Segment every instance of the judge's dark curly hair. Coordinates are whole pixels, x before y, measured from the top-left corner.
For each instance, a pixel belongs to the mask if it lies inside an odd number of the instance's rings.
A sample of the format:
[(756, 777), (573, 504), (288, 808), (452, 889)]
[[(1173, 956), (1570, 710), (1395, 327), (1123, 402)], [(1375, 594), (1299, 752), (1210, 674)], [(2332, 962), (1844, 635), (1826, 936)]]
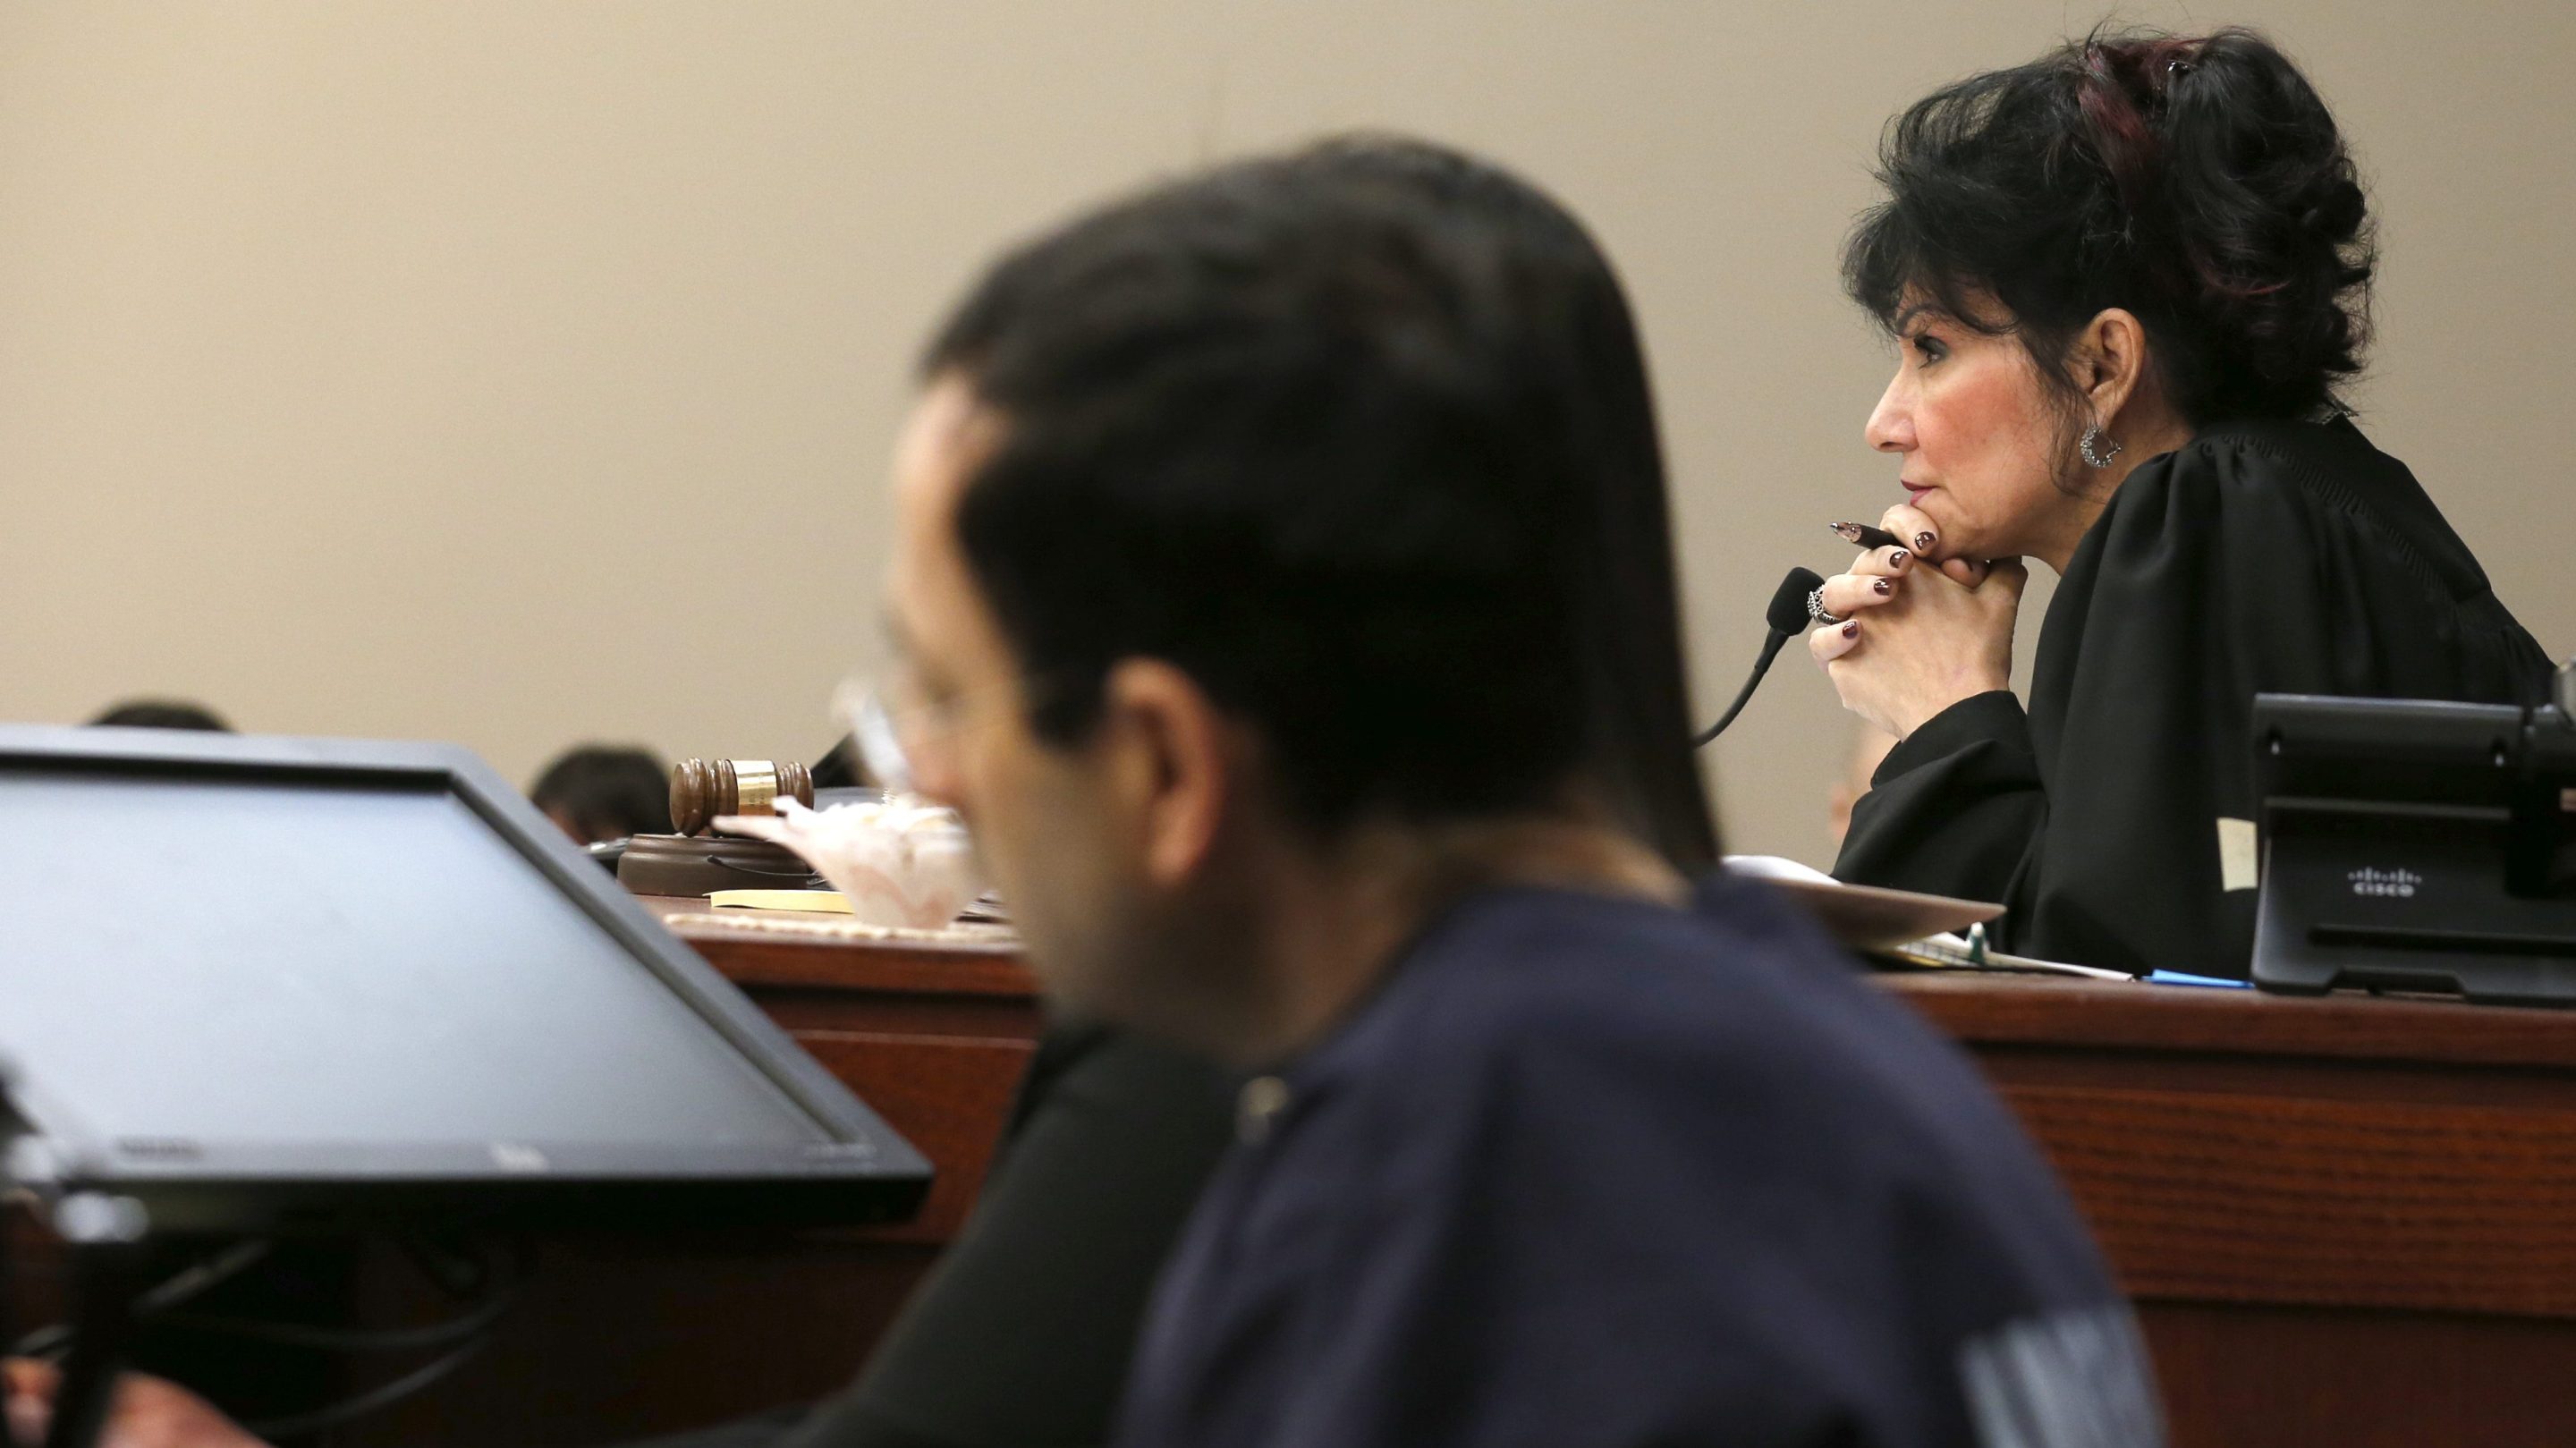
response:
[(2230, 28), (2202, 38), (2101, 31), (2030, 64), (1971, 77), (1927, 96), (1888, 125), (1877, 171), (1889, 197), (1862, 217), (1845, 250), (1846, 290), (1883, 322), (1893, 322), (1909, 292), (1987, 333), (2016, 332), (2053, 386), (2072, 389), (2064, 362), (2075, 335), (2102, 309), (2122, 307), (2140, 318), (2167, 398), (2195, 426), (2229, 418), (2317, 418), (2343, 410), (2335, 388), (2360, 370), (2375, 257), (2366, 202), (2352, 159), (2325, 104), (2293, 63), (2258, 33)]

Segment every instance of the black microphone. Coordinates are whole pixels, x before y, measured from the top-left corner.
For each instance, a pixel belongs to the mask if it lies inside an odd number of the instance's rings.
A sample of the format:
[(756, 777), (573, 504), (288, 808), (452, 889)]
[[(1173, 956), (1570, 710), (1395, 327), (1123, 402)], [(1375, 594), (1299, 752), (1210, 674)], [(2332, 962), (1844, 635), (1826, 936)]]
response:
[(1694, 748), (1704, 746), (1720, 735), (1740, 714), (1788, 637), (1804, 631), (1811, 621), (1808, 608), (1808, 597), (1823, 585), (1824, 579), (1813, 571), (1802, 567), (1790, 569), (1768, 604), (1765, 616), (1770, 631), (1751, 673), (1722, 718), (1691, 741)]

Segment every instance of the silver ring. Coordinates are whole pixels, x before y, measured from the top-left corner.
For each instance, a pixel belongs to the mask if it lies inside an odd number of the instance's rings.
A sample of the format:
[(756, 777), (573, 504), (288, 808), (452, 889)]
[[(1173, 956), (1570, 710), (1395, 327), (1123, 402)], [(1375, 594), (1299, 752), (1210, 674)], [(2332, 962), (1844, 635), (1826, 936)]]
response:
[(1826, 610), (1822, 602), (1822, 588), (1809, 591), (1806, 602), (1807, 611), (1811, 619), (1821, 624), (1831, 625), (1843, 623), (1846, 619), (1832, 615)]

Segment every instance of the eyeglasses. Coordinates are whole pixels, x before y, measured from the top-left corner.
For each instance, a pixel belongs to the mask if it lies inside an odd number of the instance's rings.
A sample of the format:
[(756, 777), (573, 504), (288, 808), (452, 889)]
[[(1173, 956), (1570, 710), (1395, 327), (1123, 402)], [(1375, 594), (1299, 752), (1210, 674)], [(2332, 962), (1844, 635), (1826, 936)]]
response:
[[(831, 713), (857, 748), (859, 761), (867, 775), (890, 794), (916, 794), (926, 766), (945, 772), (942, 752), (961, 733), (994, 721), (993, 716), (975, 717), (978, 701), (1004, 697), (1006, 689), (994, 687), (943, 698), (931, 698), (913, 667), (896, 665), (879, 672), (846, 678), (834, 691)], [(1034, 679), (1021, 680), (1022, 692), (1035, 692)]]
[(864, 675), (847, 678), (833, 691), (832, 714), (856, 748), (861, 767), (868, 778), (891, 794), (916, 794), (915, 748), (907, 744), (906, 736), (925, 737), (927, 733), (908, 717), (927, 711), (925, 706), (914, 702), (921, 692), (909, 669), (897, 669), (883, 676)]

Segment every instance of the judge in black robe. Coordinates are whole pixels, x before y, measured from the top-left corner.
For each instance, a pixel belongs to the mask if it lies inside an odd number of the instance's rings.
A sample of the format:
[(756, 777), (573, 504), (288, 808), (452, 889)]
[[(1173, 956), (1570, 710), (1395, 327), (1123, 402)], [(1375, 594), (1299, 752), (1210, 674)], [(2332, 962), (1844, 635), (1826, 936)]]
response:
[[(2257, 32), (2234, 27), (2198, 37), (2102, 29), (2024, 64), (1963, 78), (1912, 104), (1885, 129), (1877, 171), (1887, 197), (1860, 220), (1843, 257), (1847, 291), (1900, 341), (1899, 369), (1866, 428), (1871, 447), (1897, 458), (1909, 498), (1882, 521), (1900, 545), (1869, 552), (1815, 600), (1837, 619), (1808, 638), (1848, 706), (1899, 739), (1854, 810), (1835, 873), (1842, 878), (2005, 902), (1999, 940), (2011, 951), (2133, 971), (2248, 975), (2256, 886), (2251, 708), (2262, 691), (2518, 703), (2538, 696), (2548, 664), (2412, 475), (2353, 428), (2338, 390), (2362, 370), (2375, 231), (2357, 169), (2325, 99), (2287, 56)], [(2024, 557), (2058, 571), (2025, 710), (2006, 687)]]
[(2536, 700), (2550, 660), (2496, 597), (2479, 565), (2405, 466), (2373, 448), (2348, 420), (2211, 425), (2179, 449), (2138, 465), (2073, 552), (2043, 624), (2027, 711), (2010, 691), (1962, 699), (1913, 731), (1885, 759), (1856, 807), (1834, 874), (1846, 880), (2006, 903), (1999, 942), (2012, 952), (2141, 972), (2159, 968), (2240, 979), (2248, 974), (2255, 902), (2250, 833), (2255, 811), (2250, 713), (2257, 692), (2356, 695), (2518, 703)]

